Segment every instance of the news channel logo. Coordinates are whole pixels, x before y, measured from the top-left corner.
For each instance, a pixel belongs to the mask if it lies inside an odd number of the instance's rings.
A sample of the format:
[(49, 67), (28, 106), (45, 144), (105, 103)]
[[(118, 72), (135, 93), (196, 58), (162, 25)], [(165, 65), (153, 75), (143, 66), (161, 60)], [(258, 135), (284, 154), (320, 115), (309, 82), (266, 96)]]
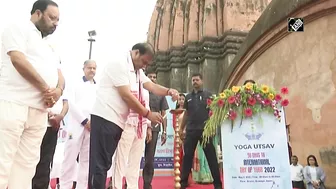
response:
[(304, 22), (303, 18), (288, 18), (288, 27), (287, 25), (288, 32), (303, 32), (304, 30)]

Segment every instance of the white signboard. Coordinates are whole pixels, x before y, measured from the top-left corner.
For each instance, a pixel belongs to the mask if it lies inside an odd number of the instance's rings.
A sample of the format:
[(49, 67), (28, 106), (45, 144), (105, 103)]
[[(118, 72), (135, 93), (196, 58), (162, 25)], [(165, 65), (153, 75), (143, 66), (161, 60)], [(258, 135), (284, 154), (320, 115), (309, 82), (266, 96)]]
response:
[(274, 115), (267, 113), (263, 113), (252, 118), (248, 118), (241, 121), (239, 114), (233, 125), (233, 129), (231, 121), (225, 121), (221, 127), (223, 154), (224, 188), (232, 189), (288, 189), (292, 188), (290, 176), (289, 157), (285, 122), (283, 110), (281, 116), (281, 121), (277, 120)]

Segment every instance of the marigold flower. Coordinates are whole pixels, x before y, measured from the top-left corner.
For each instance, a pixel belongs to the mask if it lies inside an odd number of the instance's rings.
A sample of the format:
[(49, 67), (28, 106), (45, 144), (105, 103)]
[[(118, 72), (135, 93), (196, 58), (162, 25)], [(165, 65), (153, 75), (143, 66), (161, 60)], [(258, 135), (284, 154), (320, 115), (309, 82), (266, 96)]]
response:
[(231, 90), (233, 90), (231, 91), (235, 93), (239, 92), (240, 88), (239, 86), (233, 86)]
[(253, 88), (253, 84), (249, 82), (249, 84), (248, 82), (245, 86), (246, 89), (251, 90)]
[(269, 93), (269, 87), (266, 85), (262, 85), (261, 87), (261, 91), (265, 94)]
[(224, 92), (219, 94), (220, 98), (224, 99), (225, 97), (226, 99), (226, 94)]

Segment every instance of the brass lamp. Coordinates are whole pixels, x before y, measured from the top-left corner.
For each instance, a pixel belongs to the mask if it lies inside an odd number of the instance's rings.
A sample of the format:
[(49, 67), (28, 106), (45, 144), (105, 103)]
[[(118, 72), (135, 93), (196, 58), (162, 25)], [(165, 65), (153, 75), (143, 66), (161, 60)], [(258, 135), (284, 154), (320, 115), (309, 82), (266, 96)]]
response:
[(176, 126), (175, 131), (174, 144), (176, 148), (174, 154), (174, 158), (176, 161), (176, 163), (174, 165), (174, 173), (175, 189), (179, 189), (181, 188), (180, 181), (181, 181), (180, 174), (180, 162), (179, 164), (180, 159), (179, 154), (180, 156), (180, 150), (181, 146), (180, 141), (181, 141), (179, 133), (180, 130), (179, 125), (179, 118), (178, 118), (180, 114), (184, 112), (184, 110), (182, 109), (177, 109), (169, 111), (171, 114), (175, 114), (176, 118)]

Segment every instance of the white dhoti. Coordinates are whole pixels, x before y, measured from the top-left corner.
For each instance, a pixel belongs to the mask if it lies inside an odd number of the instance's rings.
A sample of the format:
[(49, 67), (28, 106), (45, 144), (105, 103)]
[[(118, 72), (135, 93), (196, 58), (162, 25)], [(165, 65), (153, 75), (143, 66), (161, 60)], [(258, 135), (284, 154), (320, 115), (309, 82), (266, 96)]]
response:
[(138, 185), (140, 166), (141, 159), (144, 152), (145, 140), (145, 136), (147, 127), (143, 125), (143, 137), (138, 139), (136, 128), (137, 127), (127, 124), (123, 132), (120, 140), (115, 154), (114, 169), (112, 179), (114, 189), (122, 189), (122, 185), (123, 185), (122, 181), (124, 176), (126, 177), (127, 185), (127, 189), (138, 189)]
[[(86, 129), (83, 128), (83, 132), (76, 134), (78, 135), (73, 135), (67, 139), (65, 143), (64, 150), (64, 156), (61, 171), (60, 184), (60, 188), (71, 189), (73, 185), (73, 181), (77, 181), (76, 189), (86, 189), (88, 184), (89, 159), (90, 132)], [(80, 154), (79, 158), (78, 169), (77, 168), (76, 157)], [(74, 178), (75, 171), (78, 175)]]
[(28, 187), (31, 182), (36, 170), (36, 166), (39, 161), (40, 155), (40, 146), (47, 127), (47, 112), (11, 102), (0, 100), (0, 189), (6, 189), (7, 187), (10, 189), (23, 189)]

